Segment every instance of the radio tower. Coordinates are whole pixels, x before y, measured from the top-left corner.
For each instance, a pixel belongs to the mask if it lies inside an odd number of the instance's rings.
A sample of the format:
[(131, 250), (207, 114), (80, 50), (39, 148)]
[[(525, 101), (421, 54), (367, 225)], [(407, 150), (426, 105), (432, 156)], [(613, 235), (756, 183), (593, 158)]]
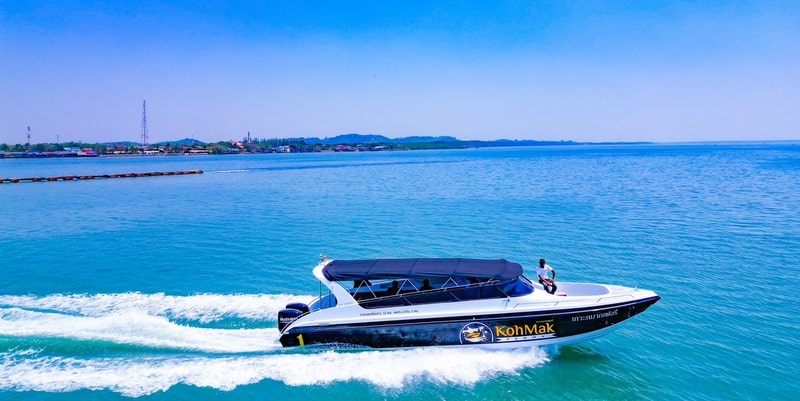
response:
[(141, 132), (141, 143), (144, 149), (148, 146), (148, 132), (146, 114), (146, 103), (143, 99), (142, 113)]

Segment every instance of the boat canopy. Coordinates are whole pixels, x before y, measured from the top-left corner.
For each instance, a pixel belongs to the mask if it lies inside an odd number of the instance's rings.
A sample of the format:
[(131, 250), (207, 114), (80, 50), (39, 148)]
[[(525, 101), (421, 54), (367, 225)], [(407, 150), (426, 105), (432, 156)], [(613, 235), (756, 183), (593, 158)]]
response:
[(361, 260), (333, 260), (323, 270), (324, 277), (331, 281), (344, 281), (393, 279), (402, 278), (418, 279), (429, 278), (444, 278), (457, 277), (469, 279), (486, 280), (494, 279), (499, 280), (509, 280), (519, 277), (522, 273), (522, 267), (519, 263), (510, 262), (504, 259), (494, 260), (451, 258), (414, 258), (410, 259), (383, 259)]

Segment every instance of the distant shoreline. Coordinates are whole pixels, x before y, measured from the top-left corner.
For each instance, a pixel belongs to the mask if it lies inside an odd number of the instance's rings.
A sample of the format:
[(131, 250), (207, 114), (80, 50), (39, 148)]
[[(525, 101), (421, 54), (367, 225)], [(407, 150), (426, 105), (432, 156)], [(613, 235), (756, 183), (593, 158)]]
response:
[[(800, 145), (800, 140), (719, 141), (671, 142), (595, 142), (511, 140), (483, 141), (469, 141), (453, 140), (430, 142), (369, 143), (326, 145), (316, 144), (310, 145), (304, 142), (290, 142), (286, 140), (287, 145), (267, 146), (260, 144), (244, 144), (235, 141), (175, 147), (161, 144), (144, 147), (131, 145), (122, 149), (118, 147), (109, 148), (109, 144), (80, 144), (81, 147), (69, 147), (64, 150), (41, 151), (37, 150), (18, 150), (12, 151), (0, 150), (0, 159), (84, 158), (101, 157), (170, 157), (282, 153), (324, 153), (432, 150), (494, 148), (560, 146), (696, 146), (777, 145)], [(29, 147), (38, 148), (57, 145), (49, 144), (38, 144)]]

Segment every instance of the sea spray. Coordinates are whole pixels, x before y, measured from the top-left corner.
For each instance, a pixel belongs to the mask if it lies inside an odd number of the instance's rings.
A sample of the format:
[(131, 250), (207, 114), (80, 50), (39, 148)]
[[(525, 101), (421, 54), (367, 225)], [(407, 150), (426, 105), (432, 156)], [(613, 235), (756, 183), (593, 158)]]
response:
[(43, 296), (20, 296), (0, 295), (0, 307), (16, 307), (34, 310), (42, 310), (86, 316), (104, 316), (120, 311), (136, 310), (155, 316), (163, 316), (173, 319), (181, 319), (206, 323), (230, 317), (235, 317), (251, 320), (277, 320), (277, 313), (287, 302), (309, 302), (313, 297), (306, 295), (268, 294), (199, 294), (183, 296), (167, 295), (162, 293), (148, 294), (136, 292), (109, 294), (55, 294)]
[[(537, 348), (511, 351), (491, 351), (472, 349), (467, 352), (460, 348), (438, 349), (421, 349), (381, 351), (342, 351), (330, 350), (308, 353), (278, 353), (265, 355), (229, 356), (222, 357), (173, 355), (129, 358), (95, 358), (91, 359), (31, 356), (32, 351), (0, 353), (0, 391), (7, 390), (42, 391), (109, 390), (131, 397), (143, 396), (168, 389), (179, 384), (229, 391), (241, 386), (267, 380), (279, 381), (291, 386), (323, 386), (339, 382), (361, 381), (386, 389), (409, 391), (421, 383), (450, 384), (471, 386), (483, 381), (491, 380), (499, 375), (516, 375), (523, 369), (535, 367), (548, 361), (547, 353)], [(381, 369), (368, 368), (377, 366)]]

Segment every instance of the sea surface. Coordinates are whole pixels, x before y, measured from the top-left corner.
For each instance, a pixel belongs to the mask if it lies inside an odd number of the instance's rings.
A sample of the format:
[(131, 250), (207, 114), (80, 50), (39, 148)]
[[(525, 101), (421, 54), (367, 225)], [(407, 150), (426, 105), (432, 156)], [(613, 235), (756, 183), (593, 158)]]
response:
[[(502, 148), (435, 151), (0, 160), (0, 178), (203, 169), (200, 175), (59, 182), (0, 184), (0, 399), (7, 400), (494, 400), (798, 400), (800, 392), (800, 142)], [(663, 300), (603, 337), (576, 345), (503, 351), (427, 348), (402, 350), (282, 349), (277, 341), (277, 311), (288, 302), (309, 300), (320, 288), (310, 272), (322, 255), (340, 259), (406, 257), (504, 258), (521, 263), (530, 276), (540, 257), (557, 270), (559, 281), (602, 282), (656, 290)]]

